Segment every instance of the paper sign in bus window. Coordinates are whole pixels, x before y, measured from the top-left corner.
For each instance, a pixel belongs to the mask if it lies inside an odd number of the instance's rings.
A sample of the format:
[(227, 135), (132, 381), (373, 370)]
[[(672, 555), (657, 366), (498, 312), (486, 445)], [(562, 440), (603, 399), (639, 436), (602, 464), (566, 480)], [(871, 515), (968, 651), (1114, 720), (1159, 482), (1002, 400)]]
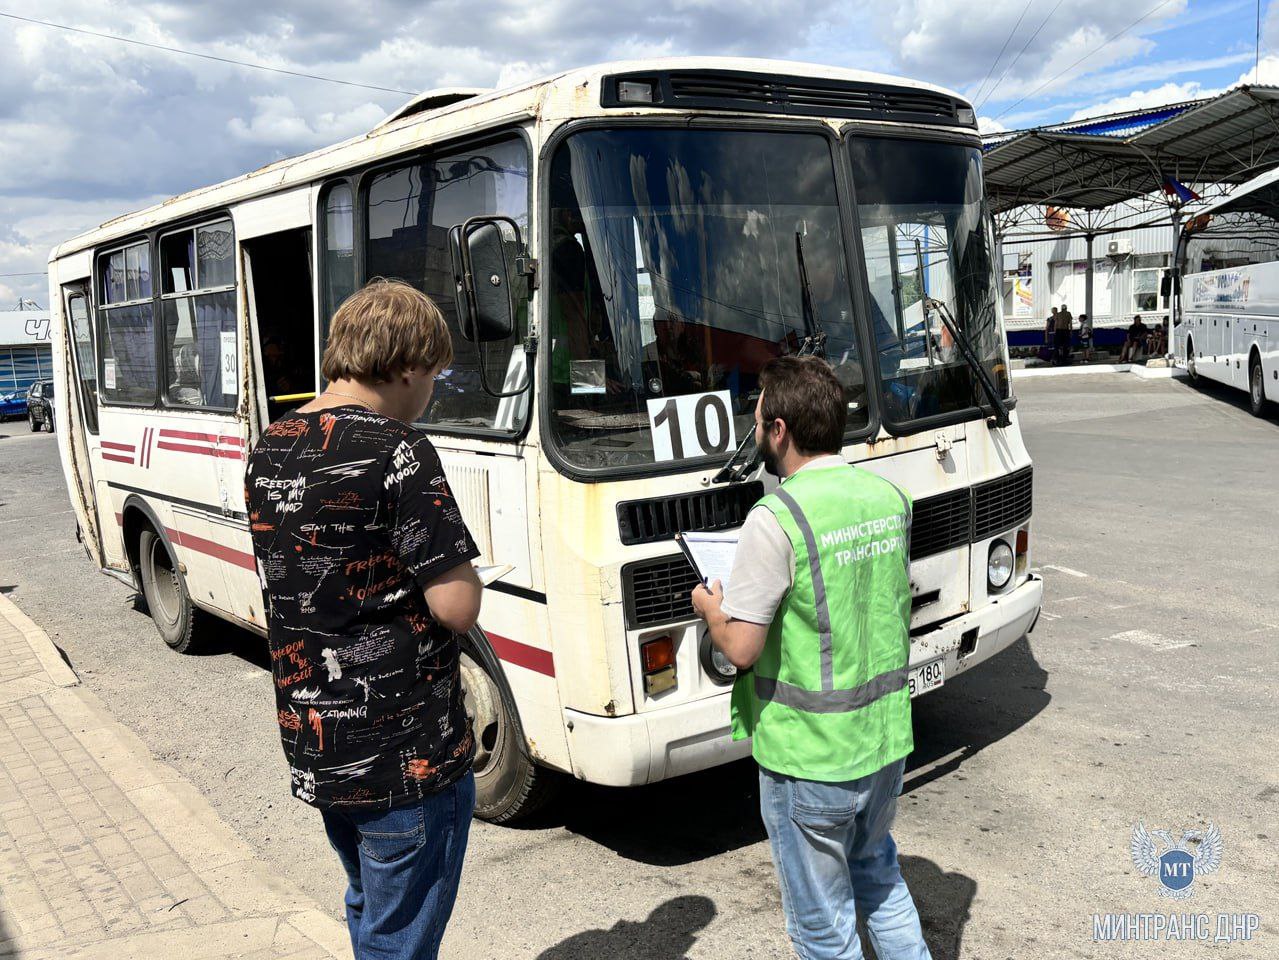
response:
[(237, 392), (238, 367), (235, 331), (222, 331), (220, 335), (221, 383), (221, 392), (225, 395), (235, 396)]
[(116, 390), (116, 361), (112, 358), (107, 358), (103, 360), (103, 383), (105, 390)]
[(726, 390), (647, 400), (647, 409), (656, 461), (680, 460), (728, 453), (736, 447), (735, 427), (732, 412), (730, 391)]

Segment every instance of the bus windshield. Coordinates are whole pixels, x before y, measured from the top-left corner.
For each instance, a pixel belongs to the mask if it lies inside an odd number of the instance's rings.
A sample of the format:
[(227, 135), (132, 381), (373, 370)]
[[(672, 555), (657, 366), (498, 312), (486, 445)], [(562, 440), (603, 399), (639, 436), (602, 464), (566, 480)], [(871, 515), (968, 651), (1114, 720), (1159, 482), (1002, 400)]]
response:
[(987, 402), (977, 377), (958, 348), (943, 316), (965, 335), (1001, 397), (1010, 395), (997, 302), (998, 293), (993, 234), (984, 202), (979, 148), (949, 142), (851, 136), (849, 145), (862, 247), (870, 295), (872, 338), (878, 358), (884, 418), (891, 423), (960, 412)]
[(850, 433), (868, 425), (866, 384), (856, 335), (841, 230), (831, 140), (817, 133), (636, 127), (582, 130), (567, 137), (556, 150), (550, 170), (551, 241), (548, 253), (551, 430), (561, 455), (574, 466), (590, 469), (725, 457), (752, 426), (759, 371), (772, 356), (821, 349), (845, 387)]

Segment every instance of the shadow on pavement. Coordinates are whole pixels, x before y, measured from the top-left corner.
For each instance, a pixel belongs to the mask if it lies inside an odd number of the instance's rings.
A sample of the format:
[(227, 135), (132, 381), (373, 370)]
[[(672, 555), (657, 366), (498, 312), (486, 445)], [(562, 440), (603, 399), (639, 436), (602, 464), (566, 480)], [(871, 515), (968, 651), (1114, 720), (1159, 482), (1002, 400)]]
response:
[(560, 826), (614, 851), (623, 858), (657, 866), (683, 866), (767, 839), (759, 813), (758, 774), (753, 760), (748, 759), (646, 786), (624, 788), (604, 787), (571, 780), (557, 802), (540, 818), (530, 821), (529, 828)]
[[(1201, 379), (1194, 383), (1183, 381), (1189, 388), (1211, 397), (1220, 402), (1227, 403), (1242, 412), (1252, 416), (1249, 404), (1249, 395), (1246, 390), (1225, 385), (1216, 381)], [(1269, 382), (1266, 386), (1267, 397), (1270, 402), (1264, 416), (1257, 420), (1279, 427), (1279, 398), (1279, 387)]]
[(12, 592), (17, 589), (16, 585), (0, 585), (0, 595), (6, 595)]
[(575, 934), (540, 954), (536, 960), (676, 960), (685, 958), (697, 940), (697, 936), (716, 916), (717, 910), (713, 901), (706, 897), (687, 895), (673, 898), (655, 908), (646, 920), (639, 922), (623, 920), (607, 929), (594, 929)]
[(948, 680), (941, 689), (913, 702), (915, 749), (908, 759), (903, 793), (907, 794), (953, 772), (984, 748), (1015, 732), (1044, 710), (1052, 698), (1046, 689), (1048, 674), (1036, 661), (1027, 638), (1022, 638), (1004, 651), (969, 672)]
[[(976, 881), (961, 873), (944, 871), (932, 861), (922, 857), (900, 855), (901, 870), (917, 906), (925, 939), (929, 947), (933, 960), (960, 960), (963, 936), (977, 888)], [(866, 955), (872, 957), (876, 956), (869, 946), (869, 941), (863, 936)]]

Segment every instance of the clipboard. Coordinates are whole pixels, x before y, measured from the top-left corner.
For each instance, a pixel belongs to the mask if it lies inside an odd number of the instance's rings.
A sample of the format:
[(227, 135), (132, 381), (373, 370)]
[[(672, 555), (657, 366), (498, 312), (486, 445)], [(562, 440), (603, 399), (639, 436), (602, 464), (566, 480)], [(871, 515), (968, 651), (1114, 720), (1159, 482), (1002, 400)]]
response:
[(713, 581), (718, 580), (723, 584), (727, 584), (735, 555), (740, 530), (735, 529), (730, 531), (706, 532), (690, 532), (676, 534), (676, 541), (699, 579), (708, 588)]

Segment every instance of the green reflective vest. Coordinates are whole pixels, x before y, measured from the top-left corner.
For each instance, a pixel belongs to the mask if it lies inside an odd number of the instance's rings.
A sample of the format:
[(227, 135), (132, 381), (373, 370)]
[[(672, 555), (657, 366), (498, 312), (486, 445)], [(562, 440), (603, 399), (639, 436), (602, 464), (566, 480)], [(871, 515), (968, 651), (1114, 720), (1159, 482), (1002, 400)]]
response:
[(875, 474), (846, 465), (800, 470), (758, 504), (771, 510), (790, 539), (795, 559), (794, 581), (775, 614), (762, 652), (754, 667), (738, 675), (732, 695), (733, 739), (753, 738), (752, 753), (760, 765), (777, 773), (810, 780), (837, 782), (863, 777), (912, 752), (913, 742), (907, 684), (910, 610), (909, 562), (910, 500), (898, 488)]

